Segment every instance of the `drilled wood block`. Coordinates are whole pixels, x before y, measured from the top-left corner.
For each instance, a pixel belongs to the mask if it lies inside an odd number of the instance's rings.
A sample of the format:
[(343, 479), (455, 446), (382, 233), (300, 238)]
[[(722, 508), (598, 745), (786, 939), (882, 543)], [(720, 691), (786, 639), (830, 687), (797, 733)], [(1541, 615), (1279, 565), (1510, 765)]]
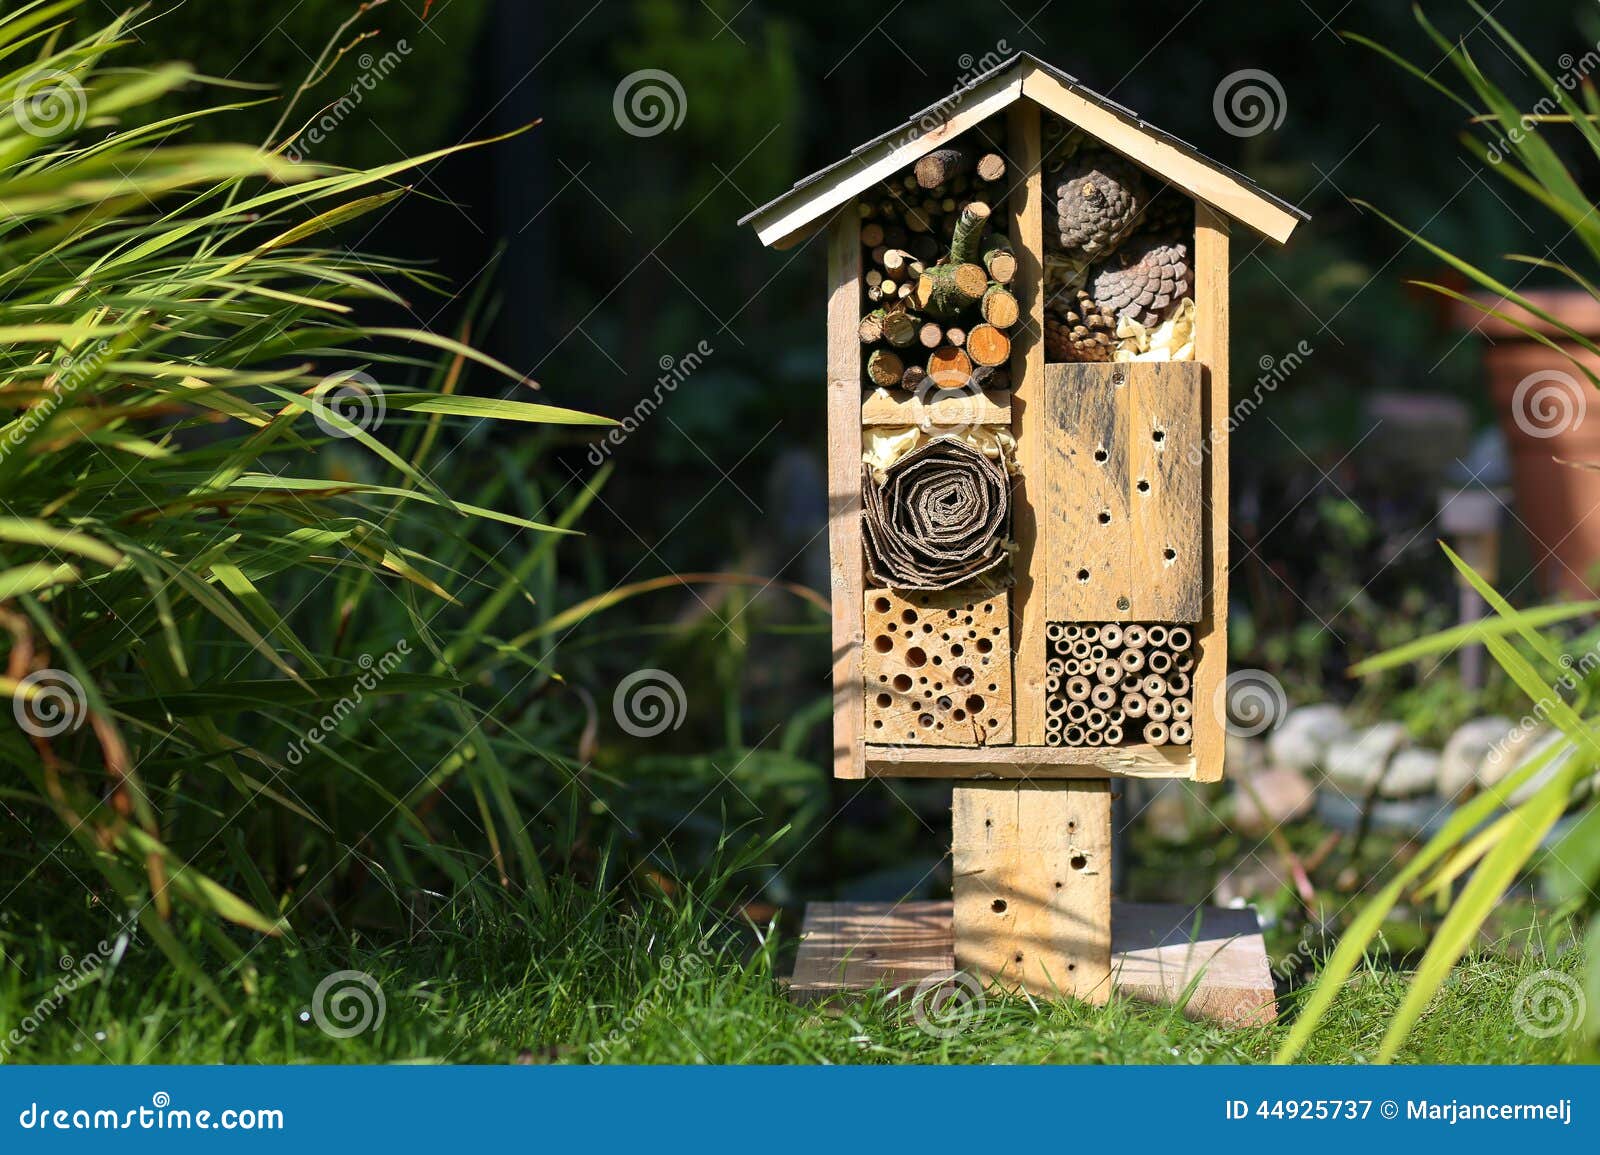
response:
[(902, 593), (874, 588), (866, 592), (863, 658), (866, 734), (873, 743), (943, 746), (1005, 745), (1013, 741), (1012, 674), (1007, 592), (958, 590)]
[(1045, 366), (1049, 455), (1046, 460), (1046, 508), (1036, 511), (1046, 562), (1042, 575), (1049, 621), (1199, 621), (1203, 586), (1201, 526), (1205, 515), (1202, 485), (1201, 367), (1193, 362), (1139, 362), (1109, 364), (1053, 364)]
[(1110, 907), (1111, 849), (1110, 791), (1107, 781), (1057, 780), (1022, 782), (963, 782), (952, 788), (952, 853), (955, 955), (958, 966), (991, 981), (1046, 996), (1060, 993), (1099, 1003), (1110, 995), (1111, 917)]

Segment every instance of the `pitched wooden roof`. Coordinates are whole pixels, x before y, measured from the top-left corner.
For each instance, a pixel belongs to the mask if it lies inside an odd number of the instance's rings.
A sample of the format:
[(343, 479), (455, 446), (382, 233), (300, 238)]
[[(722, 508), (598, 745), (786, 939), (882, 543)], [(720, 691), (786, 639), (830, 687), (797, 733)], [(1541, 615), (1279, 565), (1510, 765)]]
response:
[(798, 181), (793, 188), (739, 220), (753, 225), (762, 243), (785, 249), (811, 232), (832, 210), (1024, 96), (1029, 98), (1199, 200), (1282, 244), (1308, 214), (1257, 187), (1250, 179), (1201, 154), (1195, 147), (1141, 119), (1136, 113), (1091, 90), (1072, 77), (1024, 51), (1009, 58), (882, 135), (857, 147), (850, 155)]

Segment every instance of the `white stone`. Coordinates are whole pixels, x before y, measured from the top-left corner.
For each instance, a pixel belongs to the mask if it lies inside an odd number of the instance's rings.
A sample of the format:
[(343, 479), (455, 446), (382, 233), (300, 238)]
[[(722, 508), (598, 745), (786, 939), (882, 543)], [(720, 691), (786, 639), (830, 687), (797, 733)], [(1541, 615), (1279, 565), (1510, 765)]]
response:
[(1348, 735), (1351, 729), (1341, 707), (1332, 703), (1321, 703), (1296, 708), (1288, 712), (1283, 721), (1268, 737), (1268, 757), (1273, 765), (1308, 771), (1321, 765), (1329, 748), (1335, 741)]
[(1382, 778), (1391, 757), (1407, 740), (1407, 731), (1402, 724), (1395, 722), (1382, 722), (1336, 741), (1329, 747), (1325, 760), (1326, 775), (1338, 786), (1350, 792), (1366, 793)]
[(1258, 836), (1309, 812), (1315, 804), (1315, 788), (1308, 775), (1299, 770), (1280, 766), (1235, 778), (1232, 828), (1247, 835)]
[(1508, 739), (1515, 724), (1509, 719), (1498, 715), (1471, 720), (1459, 727), (1447, 741), (1442, 752), (1438, 781), (1438, 793), (1446, 799), (1455, 799), (1479, 782), (1480, 769), (1491, 750)]
[(1552, 756), (1546, 764), (1510, 794), (1506, 802), (1513, 806), (1526, 801), (1560, 772), (1576, 752), (1563, 733), (1554, 727), (1536, 727), (1521, 727), (1514, 731), (1507, 741), (1491, 750), (1480, 766), (1478, 780), (1480, 789), (1488, 789), (1502, 781), (1525, 763), (1561, 745), (1567, 745), (1567, 749)]
[(1407, 798), (1432, 792), (1436, 787), (1442, 759), (1439, 752), (1420, 748), (1408, 748), (1397, 751), (1390, 760), (1379, 786), (1380, 795), (1387, 798)]

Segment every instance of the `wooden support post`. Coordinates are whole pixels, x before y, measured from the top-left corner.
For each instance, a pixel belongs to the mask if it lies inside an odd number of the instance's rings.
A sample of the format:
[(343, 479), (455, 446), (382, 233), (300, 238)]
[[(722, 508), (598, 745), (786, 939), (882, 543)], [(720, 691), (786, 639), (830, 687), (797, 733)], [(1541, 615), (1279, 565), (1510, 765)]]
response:
[(828, 481), (833, 670), (834, 776), (843, 779), (865, 778), (863, 735), (864, 704), (861, 657), (864, 634), (864, 573), (861, 519), (862, 405), (861, 346), (859, 337), (861, 256), (860, 218), (850, 205), (829, 223), (828, 272), (829, 279), (827, 381)]
[(1102, 780), (960, 782), (953, 790), (953, 897), (956, 966), (1006, 986), (1020, 985), (1040, 996), (1068, 995), (1103, 1004), (1111, 992), (1111, 824), (1109, 784)]
[(1196, 328), (1195, 358), (1203, 365), (1202, 426), (1204, 430), (1203, 557), (1208, 560), (1207, 585), (1197, 639), (1201, 650), (1194, 677), (1194, 750), (1197, 782), (1217, 782), (1223, 778), (1226, 737), (1224, 720), (1216, 703), (1227, 674), (1229, 570), (1229, 496), (1228, 455), (1230, 411), (1229, 367), (1229, 239), (1227, 218), (1203, 203), (1197, 203), (1195, 270)]
[(1011, 239), (1019, 266), (1011, 287), (1021, 307), (1021, 317), (1012, 331), (1012, 429), (1020, 475), (1013, 488), (1013, 535), (1018, 547), (1012, 563), (1015, 580), (1011, 601), (1016, 743), (1025, 746), (1045, 745), (1046, 608), (1042, 585), (1035, 581), (1036, 560), (1046, 556), (1039, 540), (1035, 504), (1044, 502), (1047, 452), (1043, 326), (1043, 230), (1040, 108), (1032, 101), (1019, 101), (1007, 109), (1009, 161), (1014, 184), (1010, 197)]

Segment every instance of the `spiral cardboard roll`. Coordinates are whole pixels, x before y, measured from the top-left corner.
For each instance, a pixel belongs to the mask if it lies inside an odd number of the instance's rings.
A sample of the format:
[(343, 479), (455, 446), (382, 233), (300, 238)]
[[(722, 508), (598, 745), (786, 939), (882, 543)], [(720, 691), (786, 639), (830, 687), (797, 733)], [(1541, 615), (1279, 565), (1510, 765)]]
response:
[(868, 469), (863, 480), (863, 523), (868, 570), (874, 581), (899, 591), (941, 591), (981, 578), (998, 579), (1008, 557), (1007, 537), (1010, 509), (1010, 485), (1003, 464), (955, 437), (936, 437), (886, 468), (880, 484)]

